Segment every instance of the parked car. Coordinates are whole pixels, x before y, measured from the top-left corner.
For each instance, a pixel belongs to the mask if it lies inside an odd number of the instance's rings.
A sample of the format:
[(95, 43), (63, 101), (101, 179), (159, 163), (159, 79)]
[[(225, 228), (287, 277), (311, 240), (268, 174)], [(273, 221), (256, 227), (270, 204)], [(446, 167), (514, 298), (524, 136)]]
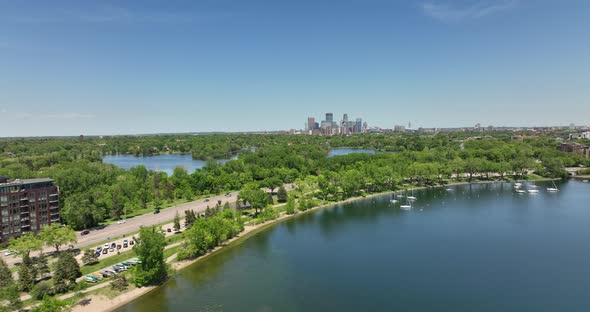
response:
[(130, 240), (129, 244), (132, 245), (134, 245), (134, 240)]
[(9, 256), (15, 253), (13, 252), (15, 251), (9, 250), (5, 250), (4, 252), (4, 256)]
[(96, 251), (94, 255), (96, 257), (100, 257), (101, 253), (100, 251)]
[(99, 281), (93, 277), (94, 276), (89, 275), (85, 277), (84, 280), (89, 283), (96, 283)]
[(108, 252), (108, 248), (104, 248), (102, 251), (102, 254), (107, 254)]
[(225, 196), (227, 197), (231, 197), (231, 194), (230, 193), (226, 193)]
[(97, 246), (96, 248), (96, 252), (101, 252), (102, 250), (102, 246)]
[(117, 274), (114, 270), (106, 269), (102, 271), (109, 274), (111, 274), (111, 276), (113, 276)]
[(119, 224), (125, 224), (126, 222), (126, 220), (120, 220), (116, 223)]
[(123, 248), (127, 248), (128, 246), (128, 241), (126, 238), (123, 242)]
[(110, 248), (112, 248), (112, 249), (116, 248), (116, 244), (114, 241), (112, 244), (111, 242)]
[(117, 271), (126, 271), (128, 268), (125, 266), (121, 264), (117, 264), (113, 266), (113, 270), (114, 269)]
[(81, 236), (84, 236), (90, 233), (90, 231), (88, 230), (84, 230), (81, 232)]
[(109, 244), (107, 243), (105, 243), (103, 247), (103, 249), (109, 249)]
[(167, 232), (169, 232), (169, 233), (173, 231), (169, 228), (167, 228)]
[(122, 245), (120, 244), (118, 245), (117, 246), (117, 250), (120, 250), (122, 247)]
[(210, 200), (211, 199), (207, 198), (203, 201), (205, 202), (209, 202)]

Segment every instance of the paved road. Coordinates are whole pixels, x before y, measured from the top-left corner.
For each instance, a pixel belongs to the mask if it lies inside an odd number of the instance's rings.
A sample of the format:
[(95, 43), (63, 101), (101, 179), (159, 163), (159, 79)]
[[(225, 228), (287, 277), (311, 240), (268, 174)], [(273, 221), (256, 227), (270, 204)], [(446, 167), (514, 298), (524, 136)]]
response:
[[(173, 207), (161, 210), (159, 214), (150, 213), (132, 218), (128, 219), (125, 224), (111, 224), (100, 230), (93, 230), (85, 236), (81, 236), (79, 231), (77, 234), (78, 243), (74, 244), (74, 248), (93, 247), (109, 238), (110, 241), (122, 241), (122, 236), (138, 231), (141, 226), (149, 226), (173, 220), (177, 211), (182, 219), (185, 210), (192, 209), (196, 212), (201, 212), (206, 210), (207, 206), (214, 207), (219, 199), (222, 201), (222, 206), (225, 202), (236, 203), (238, 192), (229, 193), (230, 196), (222, 195), (210, 197), (208, 202), (203, 199), (183, 204)], [(1, 255), (10, 267), (16, 263), (21, 261), (20, 257)], [(54, 251), (54, 248), (45, 248), (44, 252)], [(37, 253), (31, 253), (31, 256), (35, 256)]]
[[(239, 192), (233, 192), (228, 195), (221, 195), (209, 197), (207, 201), (203, 199), (186, 203), (173, 207), (164, 209), (158, 214), (150, 213), (132, 218), (128, 219), (125, 224), (111, 224), (100, 230), (91, 230), (89, 234), (81, 236), (79, 231), (77, 234), (78, 243), (74, 244), (75, 248), (85, 249), (96, 246), (97, 244), (107, 240), (111, 241), (118, 241), (122, 243), (123, 236), (130, 238), (128, 234), (138, 231), (141, 226), (148, 226), (162, 223), (174, 220), (174, 218), (177, 211), (183, 219), (185, 210), (193, 209), (196, 212), (202, 212), (206, 210), (207, 206), (214, 207), (219, 200), (222, 205), (229, 201), (231, 205), (236, 202)], [(21, 257), (7, 256), (2, 255), (9, 266), (14, 266), (14, 264), (21, 261)], [(285, 187), (288, 191), (293, 190), (294, 184), (286, 184)], [(54, 248), (45, 248), (44, 252), (54, 251)], [(101, 254), (101, 258), (110, 254), (104, 255)], [(37, 253), (31, 253), (34, 257)]]

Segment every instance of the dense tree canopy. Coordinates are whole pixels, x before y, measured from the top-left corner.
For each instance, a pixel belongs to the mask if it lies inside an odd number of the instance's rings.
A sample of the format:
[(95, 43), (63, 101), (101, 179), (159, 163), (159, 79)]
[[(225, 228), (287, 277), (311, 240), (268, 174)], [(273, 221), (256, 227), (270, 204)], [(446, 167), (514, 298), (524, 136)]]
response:
[[(503, 179), (508, 176), (522, 178), (532, 171), (547, 177), (561, 177), (565, 175), (564, 167), (590, 164), (590, 160), (575, 154), (562, 153), (557, 148), (560, 144), (555, 138), (567, 138), (567, 133), (539, 134), (522, 131), (525, 139), (513, 140), (514, 132), (458, 132), (445, 134), (393, 133), (327, 137), (299, 135), (267, 135), (245, 134), (123, 136), (71, 138), (30, 138), (0, 139), (0, 175), (18, 178), (52, 177), (60, 187), (62, 221), (77, 230), (92, 227), (107, 219), (119, 219), (126, 214), (148, 208), (160, 209), (176, 200), (190, 200), (200, 196), (242, 189), (241, 198), (249, 201), (259, 209), (267, 207), (264, 199), (252, 189), (265, 187), (275, 192), (283, 183), (308, 180), (321, 191), (317, 195), (325, 199), (333, 199), (392, 189), (403, 183), (411, 183), (431, 185), (454, 179)], [(191, 153), (195, 159), (210, 159), (204, 168), (191, 173), (179, 167), (169, 176), (161, 172), (148, 171), (143, 165), (127, 170), (101, 162), (102, 156), (110, 154), (153, 155), (163, 153)], [(376, 155), (362, 154), (328, 157), (329, 150), (335, 147), (367, 148), (377, 150)], [(213, 159), (230, 159), (222, 165)]]

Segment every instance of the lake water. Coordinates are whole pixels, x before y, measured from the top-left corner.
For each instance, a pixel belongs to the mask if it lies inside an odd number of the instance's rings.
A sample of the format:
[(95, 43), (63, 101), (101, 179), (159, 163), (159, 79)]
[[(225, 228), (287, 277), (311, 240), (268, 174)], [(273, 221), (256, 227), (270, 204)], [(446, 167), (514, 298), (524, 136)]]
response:
[[(206, 161), (193, 159), (191, 154), (162, 154), (164, 155), (146, 156), (122, 155), (105, 155), (103, 158), (103, 162), (115, 165), (122, 168), (127, 169), (140, 165), (144, 165), (148, 170), (152, 170), (165, 172), (169, 175), (172, 175), (174, 169), (178, 166), (184, 167), (188, 173), (193, 173), (196, 169), (200, 169), (206, 165)], [(217, 160), (221, 163), (224, 163), (228, 160)]]
[(334, 148), (329, 151), (328, 156), (329, 157), (331, 157), (345, 155), (353, 153), (360, 153), (375, 154), (375, 151), (371, 149), (350, 148)]
[(515, 194), (511, 184), (482, 184), (451, 187), (451, 192), (441, 188), (413, 192), (418, 199), (410, 211), (402, 211), (397, 204), (390, 204), (391, 195), (339, 205), (303, 215), (278, 224), (181, 271), (163, 286), (119, 309), (128, 312), (151, 311), (467, 311), (535, 311), (589, 311), (590, 297), (587, 293), (590, 288), (590, 184), (573, 181), (559, 185), (561, 192), (553, 194), (545, 192), (546, 183), (537, 183), (542, 187), (540, 194)]

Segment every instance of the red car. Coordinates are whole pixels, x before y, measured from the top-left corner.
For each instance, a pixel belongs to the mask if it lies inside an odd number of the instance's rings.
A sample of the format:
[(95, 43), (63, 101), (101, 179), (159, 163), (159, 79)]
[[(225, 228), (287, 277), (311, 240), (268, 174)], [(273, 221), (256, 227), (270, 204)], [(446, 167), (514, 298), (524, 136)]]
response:
[(83, 236), (88, 234), (91, 232), (89, 230), (85, 230), (81, 232), (81, 236)]

